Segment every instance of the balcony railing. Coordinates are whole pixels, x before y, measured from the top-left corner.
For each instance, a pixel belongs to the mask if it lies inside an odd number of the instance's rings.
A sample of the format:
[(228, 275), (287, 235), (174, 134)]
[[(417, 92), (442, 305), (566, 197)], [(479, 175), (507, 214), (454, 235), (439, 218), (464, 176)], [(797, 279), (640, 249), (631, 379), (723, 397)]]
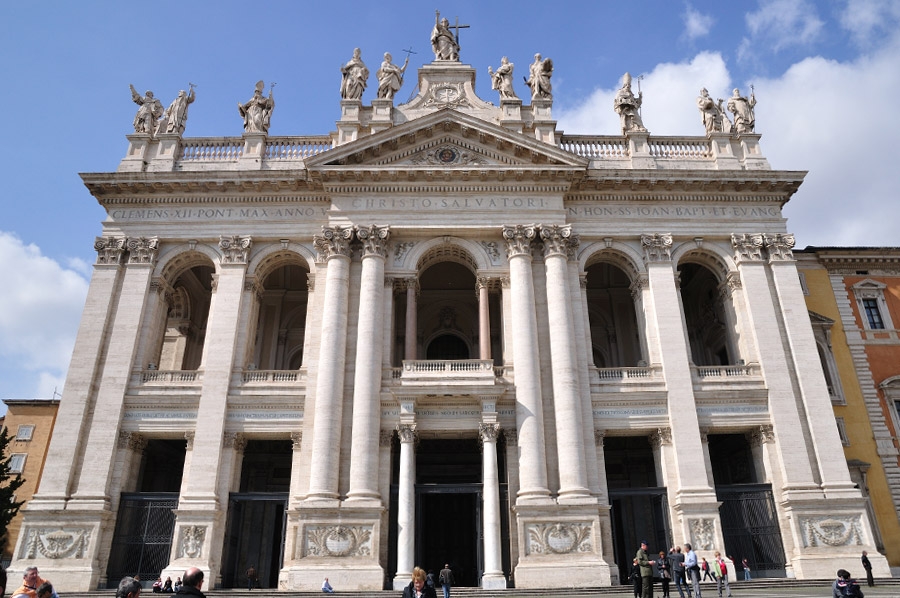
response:
[(692, 370), (696, 379), (703, 380), (711, 378), (737, 378), (754, 376), (760, 374), (760, 367), (756, 364), (749, 364), (745, 365), (700, 366), (692, 366)]
[(245, 384), (262, 383), (266, 384), (279, 383), (289, 384), (298, 382), (305, 379), (306, 374), (305, 370), (269, 370), (248, 369), (241, 371), (241, 382)]
[(133, 377), (133, 382), (140, 384), (199, 384), (202, 380), (203, 371), (197, 370), (166, 370), (148, 369), (139, 371)]
[(401, 384), (495, 384), (494, 360), (403, 360), (402, 365)]

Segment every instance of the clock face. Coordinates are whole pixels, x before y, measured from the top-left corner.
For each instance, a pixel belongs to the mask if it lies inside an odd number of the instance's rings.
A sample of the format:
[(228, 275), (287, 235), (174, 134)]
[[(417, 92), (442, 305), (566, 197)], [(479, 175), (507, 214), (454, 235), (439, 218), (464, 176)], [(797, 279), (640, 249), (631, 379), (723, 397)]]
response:
[(438, 88), (434, 92), (434, 97), (438, 102), (447, 103), (451, 103), (455, 101), (459, 98), (459, 93), (457, 89), (449, 86), (443, 86)]

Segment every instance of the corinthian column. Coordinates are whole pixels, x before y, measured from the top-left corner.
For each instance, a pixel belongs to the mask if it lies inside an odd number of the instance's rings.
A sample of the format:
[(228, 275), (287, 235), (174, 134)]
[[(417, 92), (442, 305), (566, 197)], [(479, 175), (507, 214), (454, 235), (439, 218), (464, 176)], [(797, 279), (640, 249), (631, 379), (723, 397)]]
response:
[(416, 424), (399, 424), (398, 431), (400, 442), (400, 454), (398, 495), (397, 570), (394, 580), (394, 590), (402, 589), (407, 586), (414, 566), (415, 524), (415, 458), (414, 445), (416, 438)]
[(486, 589), (506, 588), (506, 582), (502, 569), (500, 529), (499, 477), (497, 462), (497, 438), (500, 428), (498, 423), (481, 423), (479, 428), (483, 452), (483, 525), (484, 547), (484, 571), (482, 579), (482, 587)]
[(353, 411), (349, 500), (379, 499), (379, 493), (377, 489), (380, 421), (380, 403), (379, 396), (381, 383), (383, 340), (383, 317), (385, 245), (390, 235), (389, 227), (373, 226), (357, 229), (357, 236), (362, 244), (362, 267), (360, 289)]
[(577, 346), (568, 283), (568, 255), (577, 247), (578, 239), (571, 233), (571, 226), (552, 225), (541, 228), (547, 277), (547, 292), (555, 419), (560, 481), (559, 500), (566, 498), (581, 498), (589, 496), (586, 471), (582, 424), (584, 415), (580, 403), (580, 392), (576, 359), (573, 353)]
[(347, 335), (350, 247), (353, 234), (352, 227), (323, 227), (321, 235), (316, 235), (314, 241), (316, 248), (326, 258), (326, 285), (323, 303), (322, 326), (316, 388), (309, 489), (307, 500), (338, 499), (338, 490), (341, 422), (342, 416), (342, 395), (344, 376)]
[(416, 278), (410, 278), (406, 280), (407, 298), (405, 320), (405, 350), (404, 359), (409, 360), (413, 360), (417, 359), (417, 296), (418, 284)]
[(479, 276), (476, 282), (476, 287), (478, 292), (479, 310), (479, 337), (480, 359), (485, 360), (491, 359), (490, 319), (489, 304), (489, 285), (490, 281), (487, 277)]
[(548, 497), (546, 458), (544, 447), (544, 433), (537, 329), (532, 271), (531, 243), (536, 233), (534, 225), (503, 226), (502, 233), (506, 242), (510, 270), (512, 341), (516, 391), (516, 416), (519, 451), (519, 476), (520, 484), (517, 501)]

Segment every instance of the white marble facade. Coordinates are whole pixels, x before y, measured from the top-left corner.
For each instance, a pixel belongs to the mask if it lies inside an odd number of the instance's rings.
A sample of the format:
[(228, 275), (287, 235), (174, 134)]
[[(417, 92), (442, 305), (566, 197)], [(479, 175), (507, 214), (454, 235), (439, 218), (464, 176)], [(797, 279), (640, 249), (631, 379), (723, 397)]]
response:
[[(27, 508), (12, 570), (34, 563), (63, 592), (106, 586), (120, 496), (137, 490), (146, 445), (155, 439), (184, 440), (184, 463), (167, 574), (179, 575), (188, 564), (202, 567), (213, 584), (222, 583), (229, 494), (240, 490), (244, 448), (257, 439), (293, 442), (279, 589), (317, 590), (326, 574), (339, 589), (402, 587), (419, 556), (416, 542), (416, 451), (422, 439), (467, 438), (481, 441), (480, 585), (491, 588), (618, 583), (604, 446), (617, 437), (641, 437), (653, 451), (658, 486), (665, 487), (671, 542), (691, 541), (704, 557), (725, 545), (707, 438), (717, 434), (745, 434), (761, 483), (772, 484), (787, 576), (825, 578), (867, 549), (879, 575), (890, 573), (875, 549), (863, 501), (847, 472), (781, 209), (803, 181), (804, 172), (772, 170), (754, 133), (656, 139), (644, 130), (608, 137), (559, 135), (547, 99), (503, 98), (497, 107), (474, 96), (475, 69), (453, 61), (437, 61), (419, 69), (419, 95), (410, 102), (343, 100), (336, 133), (328, 137), (275, 137), (249, 132), (240, 138), (192, 139), (175, 134), (129, 134), (129, 150), (116, 172), (83, 174), (84, 183), (109, 215), (96, 242), (97, 259), (40, 491)], [(468, 349), (468, 359), (428, 357), (429, 348), (441, 334)]]

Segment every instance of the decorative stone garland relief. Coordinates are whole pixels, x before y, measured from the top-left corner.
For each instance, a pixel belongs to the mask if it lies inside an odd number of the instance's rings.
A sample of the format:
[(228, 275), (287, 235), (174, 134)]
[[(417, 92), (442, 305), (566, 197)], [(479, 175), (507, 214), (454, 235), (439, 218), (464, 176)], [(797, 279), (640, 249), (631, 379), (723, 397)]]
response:
[(689, 521), (692, 546), (695, 550), (714, 550), (715, 546), (714, 542), (715, 534), (715, 524), (713, 519), (693, 519)]
[(90, 528), (70, 528), (33, 528), (27, 530), (27, 539), (23, 544), (19, 559), (33, 559), (43, 557), (51, 559), (83, 559), (88, 550), (92, 532)]
[(844, 519), (827, 516), (798, 518), (804, 547), (809, 547), (857, 545), (863, 544), (861, 524), (859, 515)]
[(371, 556), (371, 538), (373, 530), (373, 526), (351, 526), (340, 525), (336, 526), (306, 526), (305, 556), (342, 557)]
[(593, 551), (593, 529), (591, 523), (541, 523), (525, 525), (526, 533), (528, 538), (527, 551), (528, 555), (558, 555), (574, 553), (584, 553)]

